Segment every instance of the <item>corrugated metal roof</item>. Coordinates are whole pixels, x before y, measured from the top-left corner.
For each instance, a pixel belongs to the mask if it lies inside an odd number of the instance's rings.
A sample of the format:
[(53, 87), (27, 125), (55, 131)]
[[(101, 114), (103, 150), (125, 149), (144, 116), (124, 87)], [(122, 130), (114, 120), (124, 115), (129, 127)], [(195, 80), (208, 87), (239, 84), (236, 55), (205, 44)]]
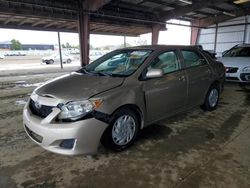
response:
[[(250, 3), (236, 4), (227, 0), (205, 0), (207, 1), (198, 0), (194, 1), (190, 0), (183, 1), (177, 0), (83, 0), (35, 0), (0, 0), (0, 27), (7, 28), (29, 29), (57, 31), (77, 32), (78, 27), (77, 20), (79, 11), (82, 11), (90, 15), (90, 32), (93, 33), (109, 34), (124, 35), (137, 35), (151, 32), (152, 26), (156, 24), (162, 25), (162, 29), (166, 28), (164, 22), (172, 18), (187, 20), (191, 21), (203, 19), (214, 19), (220, 16), (225, 16), (224, 11), (234, 14), (236, 12), (249, 12)], [(94, 2), (98, 3), (91, 8), (81, 8), (83, 4), (90, 4)], [(100, 2), (105, 5), (98, 7)]]

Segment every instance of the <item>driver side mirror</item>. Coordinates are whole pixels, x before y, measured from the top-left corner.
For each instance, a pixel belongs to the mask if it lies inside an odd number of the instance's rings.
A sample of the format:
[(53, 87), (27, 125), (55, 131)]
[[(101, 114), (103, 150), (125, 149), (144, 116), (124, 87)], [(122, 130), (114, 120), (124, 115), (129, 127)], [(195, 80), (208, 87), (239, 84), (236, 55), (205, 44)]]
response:
[(148, 70), (146, 74), (146, 78), (158, 78), (163, 76), (163, 74), (164, 74), (162, 69), (151, 69), (149, 70)]

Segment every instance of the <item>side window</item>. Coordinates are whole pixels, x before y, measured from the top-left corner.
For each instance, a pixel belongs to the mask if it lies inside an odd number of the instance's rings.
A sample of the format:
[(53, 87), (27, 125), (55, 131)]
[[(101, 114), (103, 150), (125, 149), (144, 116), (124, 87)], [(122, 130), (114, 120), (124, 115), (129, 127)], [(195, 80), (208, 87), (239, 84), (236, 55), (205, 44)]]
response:
[(149, 69), (162, 69), (164, 74), (169, 73), (176, 71), (180, 69), (180, 65), (175, 52), (173, 51), (167, 51), (169, 52), (165, 52), (159, 55), (148, 68)]
[(203, 65), (207, 64), (206, 59), (205, 61), (204, 57), (201, 56), (198, 52), (186, 50), (181, 50), (181, 52), (183, 56), (185, 65), (187, 66), (185, 67), (192, 67), (196, 66)]

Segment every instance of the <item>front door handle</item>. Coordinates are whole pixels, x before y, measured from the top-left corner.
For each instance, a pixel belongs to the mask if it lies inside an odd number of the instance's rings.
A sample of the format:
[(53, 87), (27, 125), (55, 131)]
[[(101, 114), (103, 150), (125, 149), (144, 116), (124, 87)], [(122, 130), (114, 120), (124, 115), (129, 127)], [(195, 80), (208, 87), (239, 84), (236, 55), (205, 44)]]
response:
[(185, 76), (184, 75), (180, 77), (179, 76), (179, 81), (185, 81)]

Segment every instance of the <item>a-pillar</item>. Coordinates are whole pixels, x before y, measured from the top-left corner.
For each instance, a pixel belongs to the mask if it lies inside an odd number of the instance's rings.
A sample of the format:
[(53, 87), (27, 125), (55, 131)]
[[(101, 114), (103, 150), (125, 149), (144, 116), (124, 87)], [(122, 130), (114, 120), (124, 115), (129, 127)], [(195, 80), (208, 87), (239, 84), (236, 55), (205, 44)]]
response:
[(81, 65), (82, 67), (88, 64), (89, 64), (89, 40), (90, 36), (89, 21), (89, 15), (81, 12), (79, 13), (78, 24), (79, 39), (80, 49), (80, 55)]
[(157, 45), (158, 44), (158, 40), (159, 36), (160, 26), (158, 25), (154, 25), (152, 28), (152, 45)]

